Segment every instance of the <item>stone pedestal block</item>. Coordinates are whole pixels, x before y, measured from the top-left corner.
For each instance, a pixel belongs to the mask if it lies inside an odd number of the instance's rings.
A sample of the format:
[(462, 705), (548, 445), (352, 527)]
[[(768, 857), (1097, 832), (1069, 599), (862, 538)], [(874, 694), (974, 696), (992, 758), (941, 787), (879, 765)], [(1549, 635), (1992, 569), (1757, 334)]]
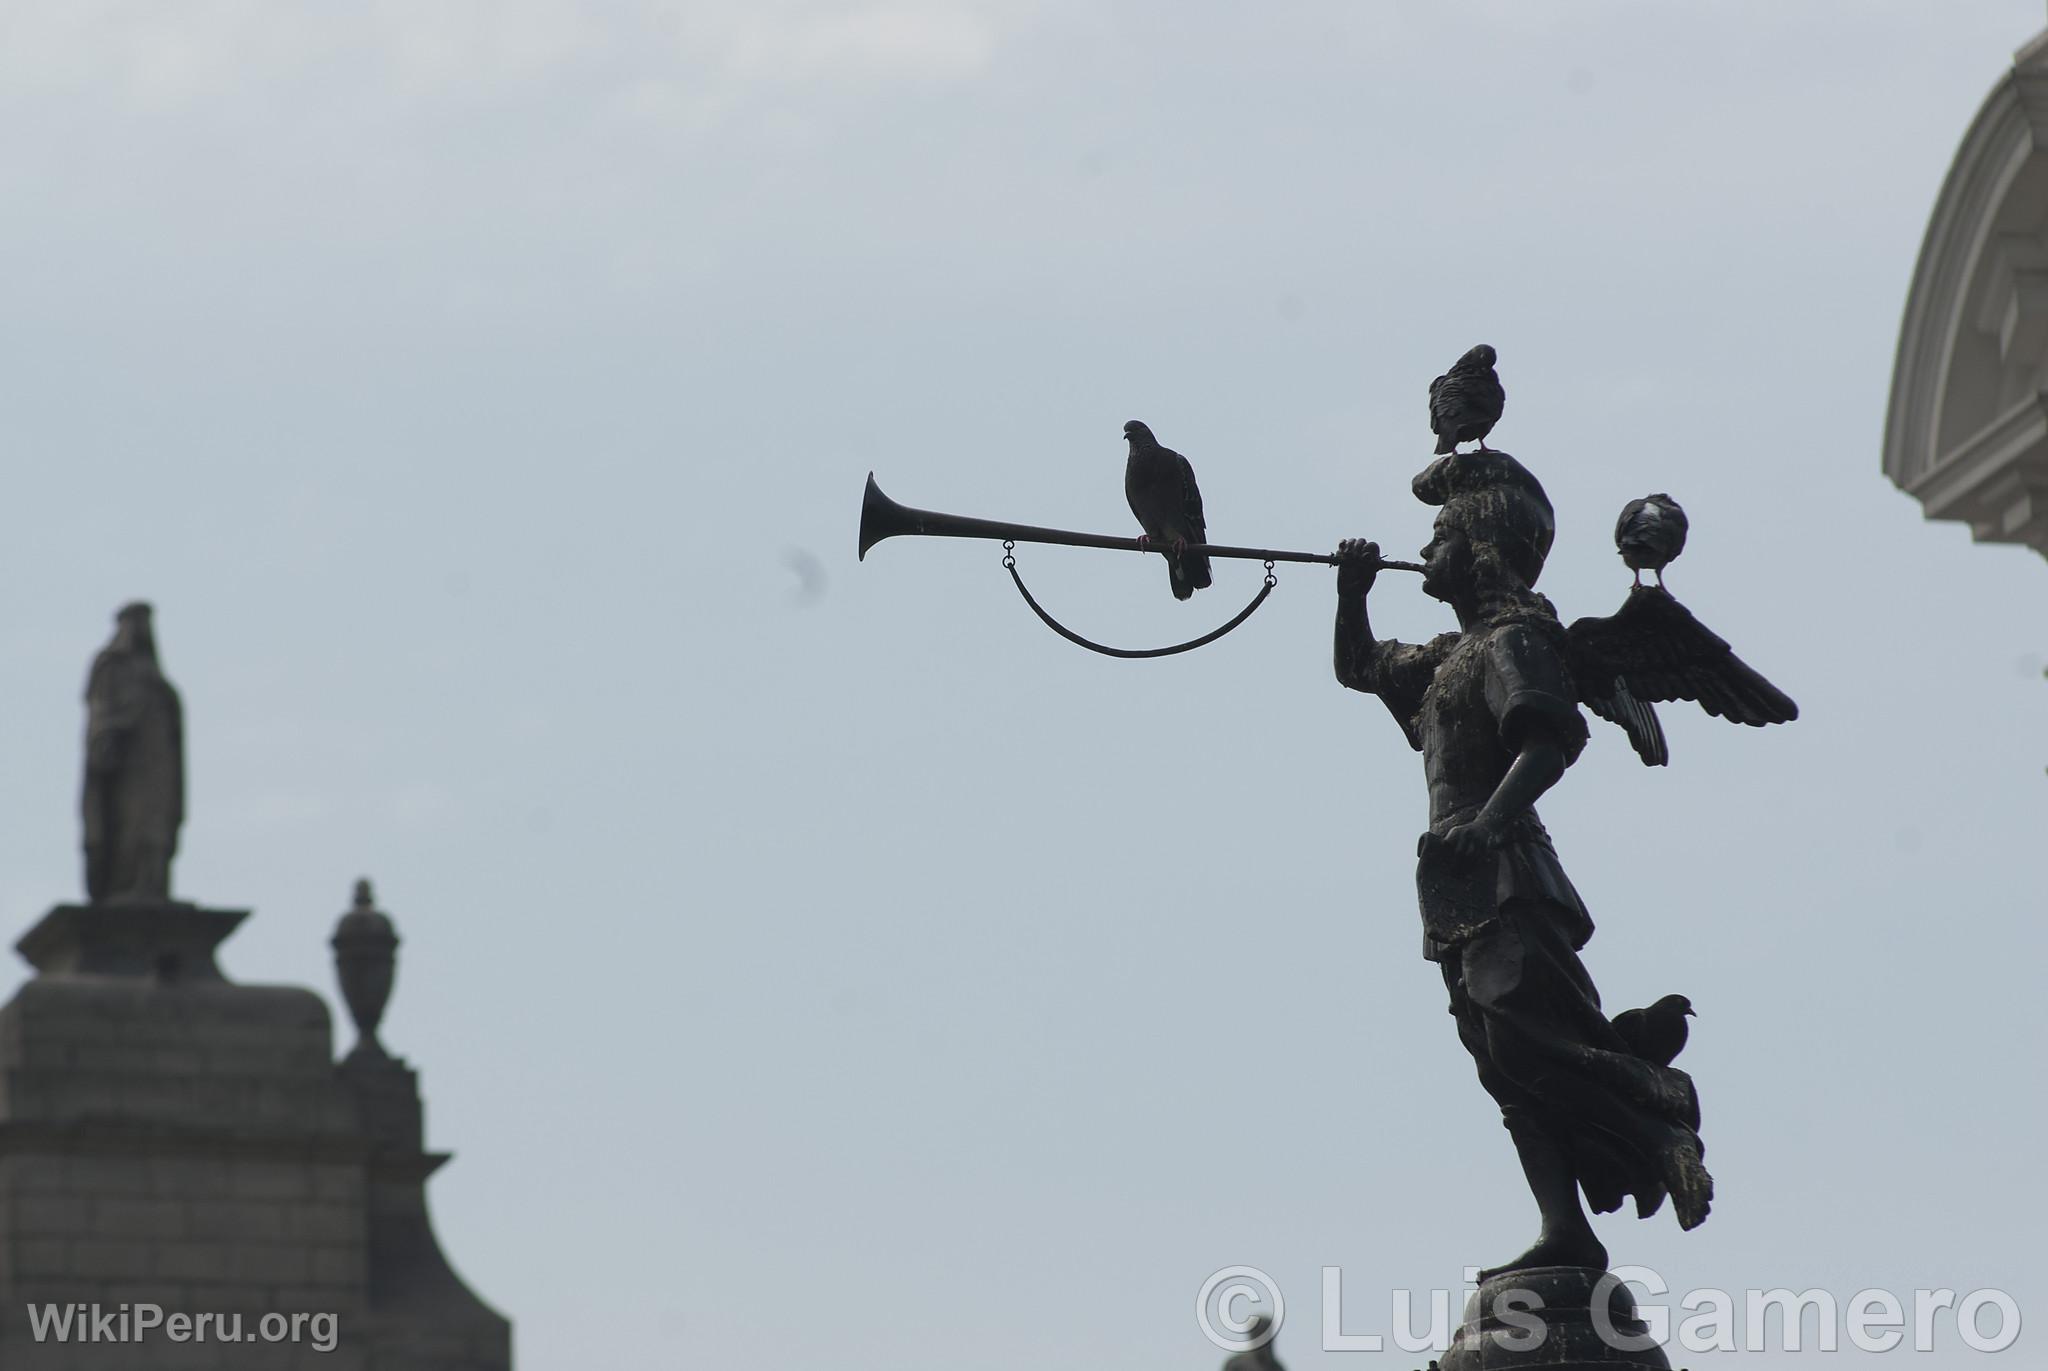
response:
[(215, 949), (247, 916), (247, 910), (210, 909), (184, 902), (125, 901), (102, 904), (56, 906), (16, 944), (21, 955), (42, 974), (140, 977), (167, 982), (222, 980), (214, 958)]

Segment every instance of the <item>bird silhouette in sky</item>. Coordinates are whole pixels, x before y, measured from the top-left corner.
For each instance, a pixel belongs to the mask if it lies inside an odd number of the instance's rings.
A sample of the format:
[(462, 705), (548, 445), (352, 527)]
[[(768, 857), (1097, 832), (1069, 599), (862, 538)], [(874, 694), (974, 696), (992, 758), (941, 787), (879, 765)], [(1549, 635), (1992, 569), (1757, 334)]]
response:
[(1452, 453), (1460, 442), (1478, 440), (1481, 450), (1486, 450), (1485, 439), (1502, 416), (1505, 394), (1495, 369), (1496, 350), (1483, 343), (1467, 350), (1450, 369), (1430, 383), (1429, 410), (1432, 431), (1437, 435), (1436, 455)]
[(1145, 423), (1134, 420), (1124, 424), (1124, 433), (1129, 445), (1125, 481), (1128, 504), (1143, 529), (1141, 548), (1155, 542), (1165, 545), (1172, 591), (1177, 600), (1188, 600), (1196, 590), (1212, 585), (1210, 561), (1207, 554), (1185, 554), (1186, 546), (1207, 542), (1202, 500), (1191, 465), (1183, 455), (1161, 445)]
[(1636, 573), (1635, 586), (1641, 587), (1641, 573), (1647, 569), (1654, 572), (1661, 588), (1664, 567), (1679, 556), (1685, 545), (1688, 521), (1681, 507), (1668, 494), (1657, 493), (1629, 502), (1622, 510), (1615, 529), (1615, 542), (1624, 563)]
[(1613, 1026), (1634, 1055), (1659, 1066), (1669, 1066), (1688, 1041), (1689, 1031), (1685, 1019), (1696, 1015), (1687, 996), (1672, 994), (1661, 998), (1648, 1007), (1626, 1011), (1612, 1019)]

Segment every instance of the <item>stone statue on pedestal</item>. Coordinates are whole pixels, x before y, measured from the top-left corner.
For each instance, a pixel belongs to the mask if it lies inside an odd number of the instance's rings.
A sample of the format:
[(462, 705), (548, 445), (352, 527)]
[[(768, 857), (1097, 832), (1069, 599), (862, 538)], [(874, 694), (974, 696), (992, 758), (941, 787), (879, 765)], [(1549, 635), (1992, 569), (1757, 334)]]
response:
[[(178, 1345), (182, 1339), (119, 1335), (137, 1345), (103, 1356), (85, 1316), (187, 1303), (216, 1318), (248, 1339), (282, 1319), (311, 1361), (291, 1356), (288, 1365), (352, 1371), (510, 1371), (511, 1325), (469, 1290), (444, 1256), (427, 1209), (426, 1185), (450, 1155), (426, 1150), (419, 1074), (376, 1041), (396, 971), (397, 932), (363, 880), (332, 938), (337, 968), (361, 1041), (337, 1064), (328, 1005), (303, 987), (241, 984), (222, 974), (216, 950), (249, 913), (169, 898), (169, 867), (184, 810), (180, 703), (156, 662), (147, 605), (123, 608), (117, 633), (90, 673), (84, 813), (89, 903), (57, 904), (15, 946), (36, 971), (0, 1009), (0, 1369), (183, 1371), (199, 1366), (284, 1367), (277, 1354), (242, 1359)], [(39, 1319), (42, 1308), (80, 1316), (54, 1337)]]
[(88, 715), (82, 808), (87, 895), (93, 903), (169, 901), (169, 870), (184, 812), (184, 768), (181, 702), (175, 689), (164, 676), (157, 659), (149, 604), (136, 602), (119, 610), (115, 635), (94, 661), (86, 693)]

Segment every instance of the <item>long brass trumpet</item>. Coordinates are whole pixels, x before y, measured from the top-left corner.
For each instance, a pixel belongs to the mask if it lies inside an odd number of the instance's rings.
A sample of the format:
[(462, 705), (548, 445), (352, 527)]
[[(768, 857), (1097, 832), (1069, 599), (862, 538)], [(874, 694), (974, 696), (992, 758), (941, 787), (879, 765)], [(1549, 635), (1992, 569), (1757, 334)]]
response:
[[(862, 560), (872, 546), (886, 538), (902, 535), (913, 536), (976, 538), (1145, 552), (1164, 552), (1168, 550), (1159, 544), (1141, 545), (1137, 538), (1093, 534), (956, 515), (906, 507), (883, 494), (871, 471), (865, 488), (859, 533), (859, 555)], [(1190, 544), (1182, 551), (1224, 558), (1334, 565), (1339, 561), (1335, 555), (1211, 544)], [(1421, 573), (1423, 567), (1416, 563), (1382, 559), (1380, 568)]]

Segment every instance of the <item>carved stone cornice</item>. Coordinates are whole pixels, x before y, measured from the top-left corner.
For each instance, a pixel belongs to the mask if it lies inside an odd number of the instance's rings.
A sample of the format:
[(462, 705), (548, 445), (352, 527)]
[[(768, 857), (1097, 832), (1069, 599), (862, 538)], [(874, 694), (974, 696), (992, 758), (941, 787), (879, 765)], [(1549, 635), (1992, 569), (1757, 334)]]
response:
[(1966, 134), (1936, 201), (1907, 298), (1887, 416), (1883, 469), (1896, 484), (1920, 501), (1929, 517), (1965, 522), (1979, 541), (2024, 543), (2048, 554), (2048, 413), (2042, 395), (2048, 384), (2048, 33), (2018, 52), (2013, 66), (1993, 88)]

